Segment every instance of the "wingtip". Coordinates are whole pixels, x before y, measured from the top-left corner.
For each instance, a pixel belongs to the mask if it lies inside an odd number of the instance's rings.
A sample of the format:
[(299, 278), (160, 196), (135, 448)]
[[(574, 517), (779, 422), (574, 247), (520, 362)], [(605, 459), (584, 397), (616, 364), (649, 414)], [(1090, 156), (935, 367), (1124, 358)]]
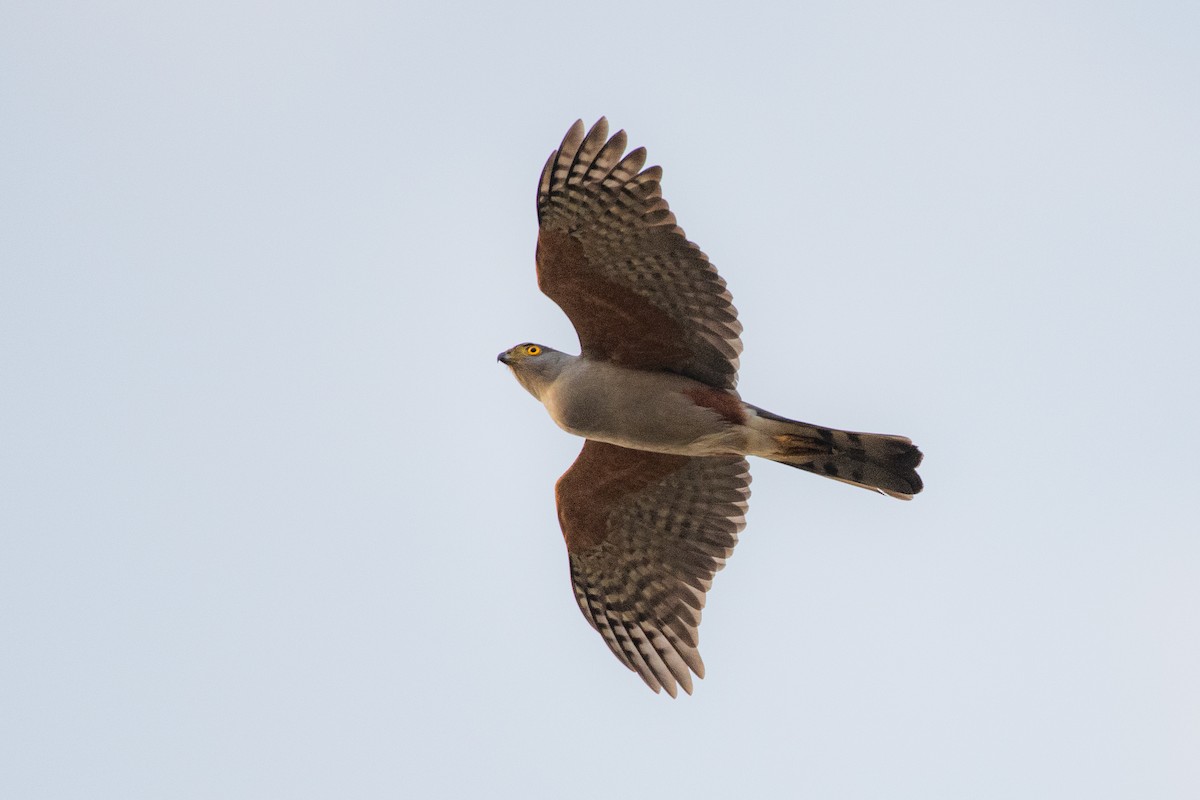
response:
[(568, 153), (573, 153), (578, 147), (584, 139), (585, 129), (583, 119), (577, 119), (568, 130), (563, 139), (557, 152), (560, 157)]

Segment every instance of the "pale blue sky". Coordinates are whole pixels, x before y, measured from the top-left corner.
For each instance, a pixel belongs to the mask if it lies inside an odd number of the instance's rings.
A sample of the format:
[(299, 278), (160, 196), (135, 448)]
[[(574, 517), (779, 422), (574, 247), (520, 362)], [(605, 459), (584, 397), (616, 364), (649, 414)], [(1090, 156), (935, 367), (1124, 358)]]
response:
[[(1188, 2), (1006, 3), (646, 4), (160, 3), (5, 3), (0, 13), (0, 796), (7, 798), (457, 798), (461, 797), (1194, 798), (1200, 790), (1200, 538), (1196, 521), (1200, 326), (1200, 9)], [(653, 695), (612, 657), (573, 604), (551, 486), (579, 449), (493, 359), (502, 348), (530, 339), (574, 350), (570, 323), (534, 285), (534, 195), (539, 168), (573, 120), (604, 114), (665, 168), (664, 190), (682, 225), (727, 278), (746, 327), (741, 389), (748, 401), (814, 423), (911, 435), (926, 451), (926, 492), (907, 505), (765, 462), (756, 463), (748, 530), (710, 595), (700, 641), (709, 674), (689, 699)]]

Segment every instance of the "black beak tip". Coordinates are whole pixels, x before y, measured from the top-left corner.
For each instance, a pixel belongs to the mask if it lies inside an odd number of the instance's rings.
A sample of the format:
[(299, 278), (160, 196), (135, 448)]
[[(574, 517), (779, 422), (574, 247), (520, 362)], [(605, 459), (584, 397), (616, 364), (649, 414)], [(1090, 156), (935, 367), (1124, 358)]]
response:
[(497, 356), (497, 362), (507, 365), (508, 362), (506, 358), (506, 353), (502, 352)]

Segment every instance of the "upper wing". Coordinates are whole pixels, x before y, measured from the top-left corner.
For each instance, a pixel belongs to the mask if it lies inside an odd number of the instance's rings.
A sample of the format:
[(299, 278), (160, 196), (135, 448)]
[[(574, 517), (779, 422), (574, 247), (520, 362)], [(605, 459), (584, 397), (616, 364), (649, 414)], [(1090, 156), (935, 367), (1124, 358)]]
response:
[(700, 616), (714, 573), (724, 566), (745, 523), (750, 479), (747, 462), (741, 457), (688, 457), (639, 451), (587, 440), (577, 460), (555, 485), (558, 513), (568, 549), (574, 593), (584, 615), (624, 665), (637, 672), (656, 693), (663, 687), (674, 698), (677, 681), (689, 695), (693, 689), (689, 669), (701, 678), (705, 670), (697, 649)]
[(576, 329), (584, 355), (638, 368), (669, 370), (724, 389), (735, 388), (741, 328), (725, 284), (700, 248), (688, 241), (660, 192), (661, 167), (642, 169), (647, 155), (643, 147), (625, 154), (626, 136), (622, 130), (606, 141), (608, 124), (602, 117), (585, 136), (582, 121), (577, 121), (548, 160), (540, 178), (537, 202), (540, 227), (537, 252), (538, 286), (565, 311)]

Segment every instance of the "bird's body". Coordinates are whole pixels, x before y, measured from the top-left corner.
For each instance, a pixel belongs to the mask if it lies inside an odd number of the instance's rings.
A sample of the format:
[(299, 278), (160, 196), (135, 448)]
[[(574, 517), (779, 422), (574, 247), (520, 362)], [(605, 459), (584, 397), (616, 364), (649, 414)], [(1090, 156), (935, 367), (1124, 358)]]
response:
[[(744, 402), (735, 390), (723, 389), (674, 373), (634, 369), (604, 361), (566, 354), (545, 346), (528, 343), (501, 354), (500, 360), (514, 369), (519, 381), (542, 403), (555, 423), (564, 431), (588, 439), (635, 450), (696, 457), (723, 456), (758, 456), (908, 500), (922, 487), (914, 469), (920, 454), (906, 437), (835, 430), (783, 418)], [(537, 347), (536, 356), (526, 356), (523, 347)]]
[[(730, 397), (730, 406), (742, 404), (735, 393), (716, 390), (688, 377), (667, 373), (632, 369), (607, 362), (561, 353), (543, 347), (542, 359), (556, 367), (552, 380), (539, 381), (527, 387), (543, 404), (554, 422), (565, 431), (584, 438), (639, 450), (691, 456), (738, 455), (745, 453), (752, 431), (725, 418), (719, 411), (696, 401), (709, 396)], [(506, 354), (510, 364), (520, 356)]]
[(645, 150), (626, 152), (623, 131), (609, 139), (603, 118), (586, 134), (578, 121), (545, 165), (538, 191), (539, 235), (537, 259), (539, 287), (565, 310), (579, 333), (582, 353), (576, 356), (534, 343), (519, 344), (498, 356), (563, 430), (586, 439), (581, 455), (555, 486), (559, 520), (567, 544), (576, 599), (589, 622), (602, 634), (614, 654), (656, 691), (692, 690), (690, 673), (704, 676), (696, 642), (701, 610), (714, 573), (723, 567), (745, 522), (750, 480), (745, 456), (757, 456), (906, 500), (921, 490), (919, 450), (905, 437), (843, 431), (786, 419), (744, 402), (735, 389), (741, 328), (724, 282), (701, 251), (683, 235), (660, 192), (660, 168), (643, 169)]

